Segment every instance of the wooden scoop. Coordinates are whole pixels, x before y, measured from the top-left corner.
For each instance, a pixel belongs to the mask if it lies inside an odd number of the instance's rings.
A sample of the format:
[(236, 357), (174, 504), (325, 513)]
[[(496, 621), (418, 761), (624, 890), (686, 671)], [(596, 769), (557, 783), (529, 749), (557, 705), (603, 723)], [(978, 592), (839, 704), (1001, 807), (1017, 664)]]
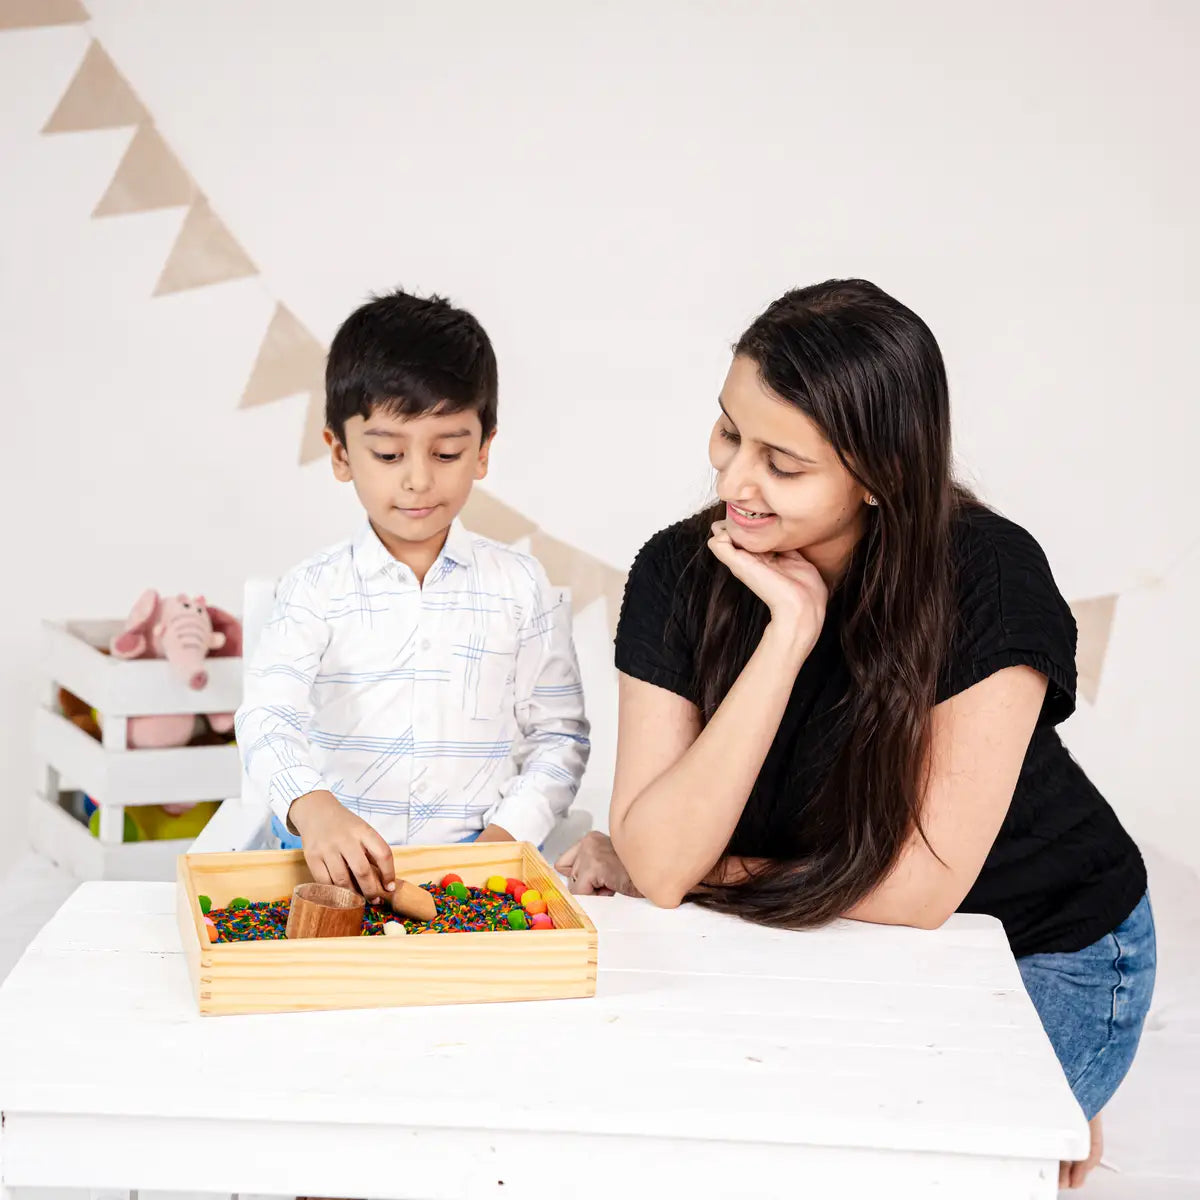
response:
[(431, 894), (418, 886), (402, 879), (396, 879), (395, 891), (388, 896), (394, 913), (408, 918), (425, 922), (432, 922), (437, 916), (436, 901)]

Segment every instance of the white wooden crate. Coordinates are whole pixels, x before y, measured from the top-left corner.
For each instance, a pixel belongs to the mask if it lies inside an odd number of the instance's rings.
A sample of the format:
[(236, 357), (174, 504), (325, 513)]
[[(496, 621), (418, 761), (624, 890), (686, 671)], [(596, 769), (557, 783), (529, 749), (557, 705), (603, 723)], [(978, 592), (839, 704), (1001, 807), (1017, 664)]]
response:
[(123, 629), (123, 621), (43, 622), (44, 675), (94, 707), (106, 717), (188, 713), (216, 713), (236, 710), (242, 698), (242, 659), (237, 657), (217, 657), (204, 660), (209, 682), (203, 690), (195, 691), (183, 684), (162, 659), (123, 660), (102, 652), (112, 637)]
[[(96, 804), (128, 806), (186, 803), (223, 798), (237, 789), (239, 769), (236, 745), (147, 749), (125, 751), (104, 746), (59, 713), (43, 708), (38, 712), (35, 727), (35, 751), (43, 761), (54, 764), (58, 771), (90, 796)], [(104, 713), (105, 729), (112, 719)]]
[[(242, 689), (242, 658), (232, 657), (207, 659), (208, 686), (195, 692), (178, 679), (165, 661), (157, 659), (121, 660), (101, 651), (122, 627), (119, 621), (73, 621), (44, 623), (43, 703), (35, 715), (35, 748), (42, 767), (41, 785), (32, 805), (29, 831), (35, 848), (82, 878), (173, 879), (176, 856), (188, 850), (192, 839), (123, 843), (124, 809), (129, 806), (220, 800), (240, 791), (240, 766), (236, 745), (129, 750), (126, 743), (128, 718), (137, 716), (188, 713), (206, 714), (236, 711)], [(64, 779), (90, 796), (100, 809), (99, 839), (60, 806), (59, 797)], [(83, 732), (59, 711), (58, 692), (63, 687), (98, 711), (103, 729), (103, 743)]]

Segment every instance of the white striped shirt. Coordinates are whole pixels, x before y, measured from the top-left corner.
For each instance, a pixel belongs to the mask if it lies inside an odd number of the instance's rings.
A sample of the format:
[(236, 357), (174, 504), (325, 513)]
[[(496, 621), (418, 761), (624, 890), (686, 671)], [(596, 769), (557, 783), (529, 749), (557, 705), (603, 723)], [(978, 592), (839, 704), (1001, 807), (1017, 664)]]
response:
[(452, 842), (468, 839), (494, 821), (520, 840), (541, 844), (576, 795), (589, 753), (588, 726), (571, 630), (570, 607), (534, 558), (468, 532), (455, 520), (442, 551), (420, 586), (412, 570), (391, 556), (367, 522), (357, 538), (308, 559), (281, 580), (272, 615), (252, 653), (236, 727), (245, 773), (282, 823), (293, 800), (313, 790), (327, 789), (393, 844)]

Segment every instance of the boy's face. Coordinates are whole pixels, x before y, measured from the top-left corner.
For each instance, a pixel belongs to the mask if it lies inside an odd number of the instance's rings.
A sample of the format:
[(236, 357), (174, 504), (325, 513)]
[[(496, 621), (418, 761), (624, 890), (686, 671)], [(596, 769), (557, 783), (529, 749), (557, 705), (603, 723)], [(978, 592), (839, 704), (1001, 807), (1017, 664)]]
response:
[(442, 535), (466, 503), (474, 482), (486, 477), (491, 438), (484, 442), (478, 413), (470, 410), (452, 414), (430, 413), (415, 417), (396, 416), (377, 409), (367, 418), (356, 416), (346, 421), (344, 445), (327, 429), (324, 436), (331, 449), (334, 476), (342, 482), (352, 482), (359, 498), (382, 541), (394, 552), (396, 544), (425, 543)]

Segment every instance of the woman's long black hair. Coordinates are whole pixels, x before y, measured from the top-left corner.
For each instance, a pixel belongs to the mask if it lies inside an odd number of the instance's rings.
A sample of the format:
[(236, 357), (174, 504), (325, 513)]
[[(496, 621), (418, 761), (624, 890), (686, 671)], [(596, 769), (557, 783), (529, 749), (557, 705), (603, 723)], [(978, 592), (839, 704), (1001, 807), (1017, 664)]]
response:
[[(734, 352), (755, 362), (762, 383), (778, 397), (794, 405), (820, 429), (848, 470), (879, 503), (867, 509), (865, 531), (840, 582), (841, 643), (852, 683), (838, 717), (838, 749), (807, 805), (798, 806), (790, 833), (795, 856), (765, 867), (740, 884), (709, 888), (693, 897), (698, 902), (761, 922), (794, 928), (818, 925), (846, 912), (885, 877), (920, 821), (920, 805), (926, 779), (931, 713), (954, 618), (950, 517), (958, 506), (975, 503), (952, 479), (948, 386), (941, 352), (929, 328), (917, 315), (868, 281), (839, 279), (791, 291), (771, 304), (740, 337)], [(765, 605), (720, 564), (702, 575), (712, 583), (687, 600), (703, 633), (697, 657), (697, 677), (703, 721), (711, 718), (750, 656), (768, 619)], [(694, 517), (697, 548), (703, 555), (711, 523), (725, 515), (720, 504)]]

